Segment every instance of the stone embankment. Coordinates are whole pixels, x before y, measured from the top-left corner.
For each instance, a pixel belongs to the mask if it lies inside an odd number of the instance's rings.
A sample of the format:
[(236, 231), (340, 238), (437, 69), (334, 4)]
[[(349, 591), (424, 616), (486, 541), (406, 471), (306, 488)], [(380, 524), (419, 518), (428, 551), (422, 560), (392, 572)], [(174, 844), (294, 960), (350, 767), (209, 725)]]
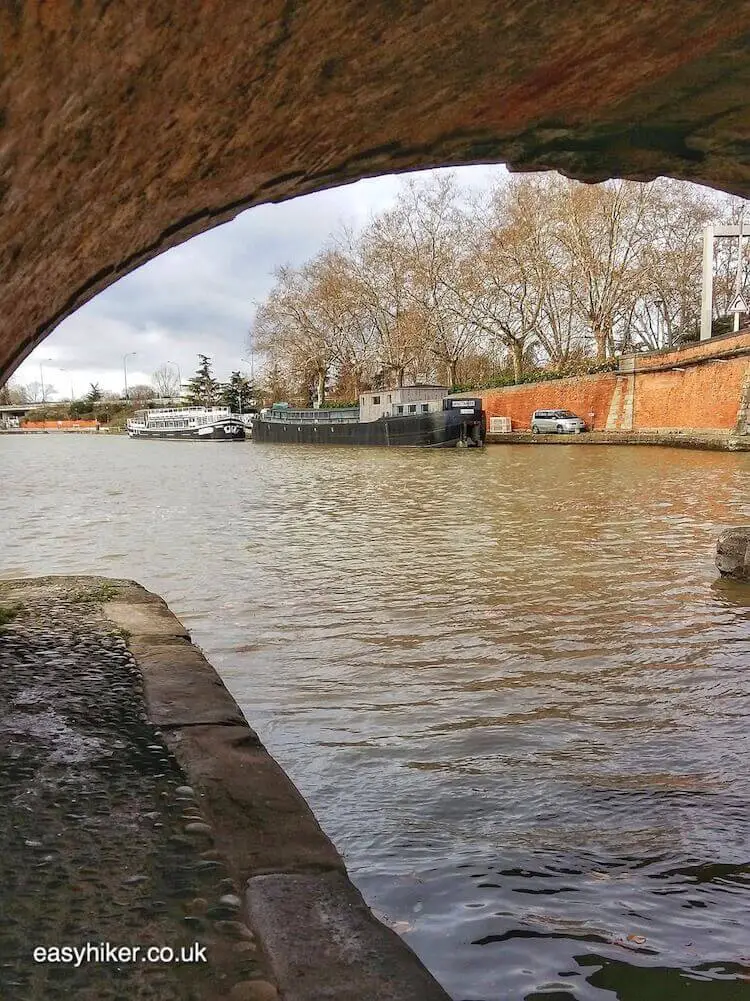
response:
[(4, 1001), (142, 999), (157, 1001), (358, 1001), (448, 1001), (445, 993), (396, 934), (375, 919), (348, 878), (343, 863), (296, 789), (260, 742), (222, 682), (163, 601), (132, 582), (97, 578), (52, 577), (0, 583), (0, 915), (0, 996)]
[[(617, 371), (524, 384), (481, 391), (490, 431), (493, 416), (510, 420), (512, 432), (530, 432), (532, 414), (537, 410), (560, 409), (570, 410), (584, 419), (591, 430), (612, 436), (599, 438), (600, 443), (655, 444), (682, 444), (688, 447), (725, 447), (724, 444), (706, 445), (705, 440), (729, 438), (730, 444), (750, 434), (750, 329), (671, 349), (622, 356)], [(681, 435), (681, 442), (664, 442), (663, 437)]]
[(671, 430), (646, 432), (596, 431), (579, 434), (533, 434), (529, 431), (486, 435), (487, 444), (578, 445), (640, 445), (663, 446), (696, 449), (726, 451), (750, 451), (750, 435), (735, 435), (725, 431), (679, 431)]

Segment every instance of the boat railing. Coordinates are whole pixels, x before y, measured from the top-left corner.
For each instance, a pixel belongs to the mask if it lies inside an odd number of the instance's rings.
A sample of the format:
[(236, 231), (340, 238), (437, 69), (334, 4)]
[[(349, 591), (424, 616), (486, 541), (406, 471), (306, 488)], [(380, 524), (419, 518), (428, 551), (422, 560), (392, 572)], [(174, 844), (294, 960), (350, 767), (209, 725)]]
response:
[(280, 423), (306, 423), (310, 424), (321, 423), (357, 423), (360, 419), (360, 412), (358, 407), (354, 408), (340, 408), (328, 410), (321, 409), (299, 410), (273, 410), (269, 409), (262, 412), (261, 420)]
[(139, 413), (144, 413), (155, 416), (189, 415), (194, 416), (200, 413), (204, 413), (219, 416), (228, 416), (231, 412), (231, 408), (227, 407), (218, 407), (196, 406), (194, 407), (160, 408), (151, 410), (139, 411)]

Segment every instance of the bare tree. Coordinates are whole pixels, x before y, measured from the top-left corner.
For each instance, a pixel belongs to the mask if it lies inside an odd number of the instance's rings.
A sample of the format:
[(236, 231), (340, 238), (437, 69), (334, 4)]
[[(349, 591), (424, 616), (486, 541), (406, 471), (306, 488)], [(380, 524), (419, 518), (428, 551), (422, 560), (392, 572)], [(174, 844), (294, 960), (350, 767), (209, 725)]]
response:
[[(333, 242), (299, 269), (279, 268), (271, 294), (259, 305), (251, 333), (251, 351), (262, 350), (276, 385), (301, 388), (323, 402), (328, 382), (335, 380), (341, 392), (357, 395), (363, 386), (447, 376), (453, 386), (459, 379), (492, 380), (522, 379), (529, 367), (545, 366), (559, 372), (580, 371), (640, 342), (655, 348), (692, 335), (699, 316), (702, 226), (722, 209), (717, 199), (695, 188), (663, 179), (649, 185), (623, 181), (585, 186), (554, 175), (515, 175), (480, 201), (471, 205), (450, 175), (427, 181), (406, 181), (392, 209), (375, 215), (360, 233), (343, 230)], [(715, 312), (726, 311), (734, 286), (736, 254), (728, 250), (717, 266)], [(737, 216), (738, 204), (727, 202), (723, 212)]]
[(179, 396), (181, 389), (178, 376), (174, 366), (165, 363), (160, 366), (153, 372), (151, 381), (157, 397), (166, 398), (173, 398)]
[(702, 271), (702, 231), (705, 224), (716, 216), (716, 205), (713, 199), (700, 189), (667, 179), (659, 179), (650, 186), (650, 206), (644, 221), (646, 237), (638, 255), (639, 267), (632, 284), (637, 294), (629, 321), (629, 329), (637, 339), (651, 349), (673, 346), (678, 340), (692, 334), (699, 326)]
[(477, 213), (474, 234), (473, 272), (464, 292), (460, 294), (468, 318), (482, 331), (501, 342), (510, 352), (515, 380), (521, 381), (529, 348), (535, 343), (545, 298), (547, 276), (540, 247), (540, 235), (535, 223), (534, 206), (538, 199), (534, 178), (524, 177), (504, 186), (495, 188), (483, 210)]
[(397, 202), (396, 211), (401, 214), (405, 231), (406, 253), (409, 259), (410, 280), (406, 284), (406, 291), (422, 318), (426, 339), (419, 353), (422, 357), (421, 369), (426, 375), (435, 366), (426, 359), (429, 354), (446, 373), (451, 387), (457, 384), (459, 363), (475, 346), (479, 331), (472, 314), (464, 308), (471, 286), (471, 229), (468, 214), (460, 202), (460, 194), (452, 174), (440, 175), (425, 183), (407, 182)]
[(30, 381), (24, 388), (25, 394), (29, 402), (36, 403), (43, 403), (48, 401), (50, 397), (55, 396), (57, 392), (54, 386), (48, 383), (43, 384), (38, 381)]
[(381, 382), (391, 374), (397, 385), (402, 387), (408, 369), (414, 364), (426, 340), (426, 326), (424, 314), (415, 300), (413, 285), (413, 262), (410, 258), (408, 227), (403, 213), (396, 208), (375, 217), (361, 235), (354, 240), (350, 235), (344, 248), (349, 264), (350, 276), (356, 298), (356, 308), (362, 318), (372, 326), (377, 336), (377, 365)]
[(256, 348), (266, 354), (279, 366), (290, 366), (297, 376), (314, 379), (317, 406), (322, 406), (325, 400), (327, 380), (339, 351), (336, 328), (330, 325), (331, 311), (324, 308), (325, 290), (321, 287), (327, 279), (317, 259), (298, 269), (283, 266), (275, 271), (276, 283), (268, 297), (258, 308), (251, 334)]
[(2, 394), (2, 402), (6, 405), (22, 405), (30, 402), (29, 395), (26, 387), (19, 384), (13, 380), (9, 380), (6, 384), (0, 387), (0, 394)]
[(575, 289), (576, 310), (589, 324), (595, 345), (597, 363), (603, 363), (614, 346), (614, 327), (631, 313), (637, 294), (638, 255), (647, 236), (644, 220), (652, 199), (652, 190), (648, 185), (626, 181), (610, 182), (596, 186), (561, 180), (557, 199), (558, 231), (560, 240), (570, 252), (579, 276)]
[(129, 395), (131, 402), (138, 403), (142, 403), (154, 398), (156, 393), (153, 387), (145, 384), (138, 384), (129, 388)]

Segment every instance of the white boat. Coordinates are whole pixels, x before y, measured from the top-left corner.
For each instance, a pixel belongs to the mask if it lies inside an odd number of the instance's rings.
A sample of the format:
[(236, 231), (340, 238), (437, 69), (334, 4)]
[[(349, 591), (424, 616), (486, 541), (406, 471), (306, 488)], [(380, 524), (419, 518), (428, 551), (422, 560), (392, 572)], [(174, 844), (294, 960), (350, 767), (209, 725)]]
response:
[(127, 432), (130, 437), (168, 440), (231, 441), (241, 441), (245, 439), (246, 427), (242, 417), (232, 413), (229, 407), (180, 407), (137, 411), (127, 422)]

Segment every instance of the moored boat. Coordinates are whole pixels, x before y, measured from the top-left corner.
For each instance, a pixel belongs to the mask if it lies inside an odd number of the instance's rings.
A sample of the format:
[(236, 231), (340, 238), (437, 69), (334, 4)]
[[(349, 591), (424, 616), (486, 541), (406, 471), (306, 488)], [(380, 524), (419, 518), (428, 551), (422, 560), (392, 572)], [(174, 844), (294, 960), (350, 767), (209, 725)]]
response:
[(182, 407), (137, 411), (127, 422), (127, 432), (130, 437), (151, 439), (205, 441), (240, 441), (245, 439), (246, 427), (241, 417), (232, 413), (229, 407)]
[(459, 447), (482, 447), (487, 429), (481, 398), (451, 397), (446, 386), (416, 385), (361, 394), (358, 407), (342, 409), (291, 409), (284, 403), (260, 410), (253, 422), (253, 439), (259, 442), (282, 442), (300, 444), (329, 444), (436, 448)]

